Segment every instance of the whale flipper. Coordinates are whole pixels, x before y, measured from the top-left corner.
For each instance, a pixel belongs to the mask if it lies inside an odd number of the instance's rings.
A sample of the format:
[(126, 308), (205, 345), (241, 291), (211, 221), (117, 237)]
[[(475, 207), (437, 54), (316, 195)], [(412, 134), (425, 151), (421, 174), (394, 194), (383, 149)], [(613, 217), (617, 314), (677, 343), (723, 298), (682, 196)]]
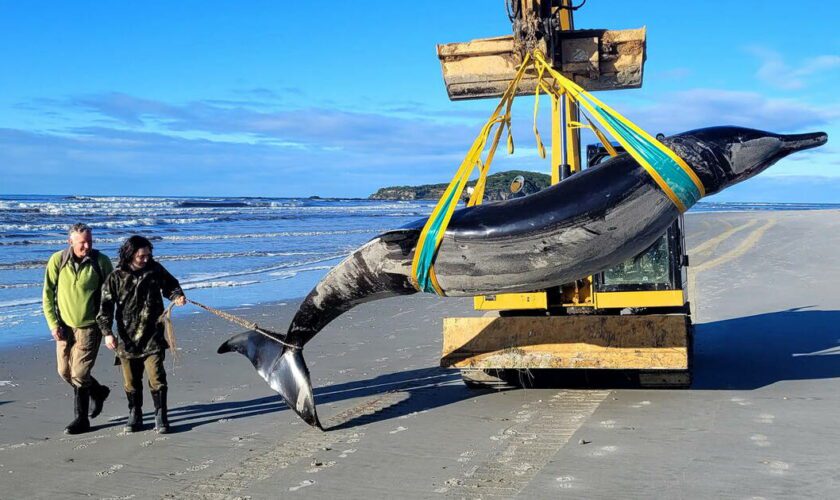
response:
[(280, 343), (258, 332), (250, 331), (233, 336), (218, 348), (217, 353), (236, 352), (242, 354), (249, 359), (261, 377), (265, 379), (271, 388), (279, 393), (289, 408), (309, 424), (322, 429), (317, 413), (308, 369), (305, 363), (301, 349), (285, 347)]

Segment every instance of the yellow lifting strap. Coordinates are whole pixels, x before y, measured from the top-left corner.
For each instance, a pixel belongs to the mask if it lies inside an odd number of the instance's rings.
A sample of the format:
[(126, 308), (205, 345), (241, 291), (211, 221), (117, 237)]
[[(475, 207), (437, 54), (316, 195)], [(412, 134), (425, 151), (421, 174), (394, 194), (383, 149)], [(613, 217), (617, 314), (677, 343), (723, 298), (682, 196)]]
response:
[[(437, 282), (433, 266), (436, 253), (452, 215), (474, 169), (478, 166), (480, 175), (468, 204), (472, 206), (483, 198), (486, 175), (491, 163), (504, 127), (508, 128), (508, 148), (512, 153), (513, 143), (510, 133), (510, 111), (517, 87), (530, 61), (530, 55), (526, 55), (523, 61), (496, 108), (473, 143), (455, 175), (438, 202), (420, 234), (412, 264), (412, 283), (421, 291), (445, 295)], [(481, 162), (481, 155), (485, 148), (490, 134), (494, 126), (498, 126), (486, 159)]]
[[(467, 205), (471, 207), (483, 199), (487, 175), (503, 131), (508, 128), (508, 152), (513, 153), (513, 142), (510, 130), (510, 110), (518, 86), (527, 68), (533, 66), (537, 74), (533, 128), (540, 156), (545, 158), (545, 150), (537, 128), (537, 117), (540, 89), (556, 98), (565, 94), (585, 109), (646, 171), (681, 212), (685, 211), (706, 193), (702, 183), (688, 165), (671, 150), (624, 117), (552, 68), (539, 50), (524, 56), (521, 64), (496, 108), (473, 143), (455, 175), (436, 205), (420, 234), (412, 264), (412, 281), (417, 290), (445, 295), (434, 274), (434, 260), (448, 224), (474, 169), (478, 167), (479, 177)], [(618, 154), (605, 135), (585, 113), (588, 126), (576, 121), (566, 126), (591, 128), (612, 157)], [(497, 127), (488, 152), (482, 163), (481, 157), (494, 126)], [(552, 87), (543, 78), (547, 75), (553, 79)]]
[[(533, 57), (534, 65), (551, 76), (558, 87), (577, 103), (588, 111), (591, 116), (606, 129), (647, 172), (680, 211), (684, 212), (705, 194), (704, 186), (693, 170), (678, 156), (666, 146), (655, 139), (642, 129), (551, 67), (541, 52), (534, 50)], [(538, 86), (550, 92), (558, 92), (540, 81)]]

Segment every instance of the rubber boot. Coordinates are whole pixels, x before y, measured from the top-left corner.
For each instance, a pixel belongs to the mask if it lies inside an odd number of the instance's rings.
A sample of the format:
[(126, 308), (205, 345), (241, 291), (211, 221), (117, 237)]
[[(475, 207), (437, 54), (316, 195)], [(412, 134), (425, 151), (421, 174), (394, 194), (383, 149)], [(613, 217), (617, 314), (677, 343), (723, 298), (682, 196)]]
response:
[(106, 386), (102, 385), (95, 381), (94, 384), (91, 388), (90, 393), (91, 407), (89, 417), (93, 418), (97, 417), (102, 411), (105, 400), (107, 399), (110, 393), (110, 389)]
[(74, 388), (74, 408), (75, 418), (65, 429), (65, 434), (78, 434), (90, 431), (90, 425), (88, 417), (89, 401), (89, 388)]
[(170, 432), (167, 413), (167, 387), (163, 387), (156, 391), (151, 392), (153, 398), (155, 409), (155, 431), (160, 434), (166, 434)]
[(143, 395), (142, 391), (135, 391), (133, 392), (126, 392), (126, 395), (128, 403), (129, 413), (126, 424), (124, 429), (126, 433), (132, 433), (142, 430), (142, 421), (143, 417), (142, 410)]

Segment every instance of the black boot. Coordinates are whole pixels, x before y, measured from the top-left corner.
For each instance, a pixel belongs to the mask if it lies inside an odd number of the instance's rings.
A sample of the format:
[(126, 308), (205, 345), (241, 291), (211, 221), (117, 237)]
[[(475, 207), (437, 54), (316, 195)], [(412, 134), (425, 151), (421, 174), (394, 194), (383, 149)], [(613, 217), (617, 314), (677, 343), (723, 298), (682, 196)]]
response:
[(152, 391), (151, 393), (153, 398), (155, 409), (155, 431), (160, 434), (165, 434), (169, 433), (169, 426), (167, 414), (167, 387), (162, 387), (157, 391)]
[(75, 418), (65, 429), (65, 434), (78, 434), (90, 431), (90, 425), (88, 417), (89, 399), (89, 388), (74, 388), (74, 401)]
[(105, 400), (107, 399), (110, 393), (110, 389), (107, 387), (102, 385), (95, 381), (94, 384), (91, 388), (90, 393), (91, 404), (92, 403), (89, 416), (93, 418), (97, 417), (102, 411)]
[(129, 413), (125, 427), (125, 433), (131, 433), (142, 430), (142, 418), (143, 420), (142, 410), (143, 394), (141, 389), (133, 392), (126, 392), (126, 395), (128, 403)]

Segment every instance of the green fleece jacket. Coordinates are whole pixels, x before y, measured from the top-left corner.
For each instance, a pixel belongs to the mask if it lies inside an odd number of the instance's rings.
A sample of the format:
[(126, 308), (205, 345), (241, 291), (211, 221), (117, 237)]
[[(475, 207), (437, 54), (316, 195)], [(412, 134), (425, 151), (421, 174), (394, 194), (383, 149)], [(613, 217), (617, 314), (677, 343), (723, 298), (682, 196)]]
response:
[[(101, 253), (97, 253), (98, 263), (103, 275), (101, 279), (91, 263), (90, 257), (86, 257), (78, 266), (78, 273), (72, 259), (59, 271), (63, 250), (53, 254), (48, 261), (45, 272), (42, 301), (44, 314), (50, 330), (57, 328), (60, 322), (72, 328), (86, 328), (96, 324), (96, 318), (100, 305), (100, 288), (105, 279), (113, 271), (113, 267), (109, 259)], [(58, 289), (56, 294), (56, 284)]]

